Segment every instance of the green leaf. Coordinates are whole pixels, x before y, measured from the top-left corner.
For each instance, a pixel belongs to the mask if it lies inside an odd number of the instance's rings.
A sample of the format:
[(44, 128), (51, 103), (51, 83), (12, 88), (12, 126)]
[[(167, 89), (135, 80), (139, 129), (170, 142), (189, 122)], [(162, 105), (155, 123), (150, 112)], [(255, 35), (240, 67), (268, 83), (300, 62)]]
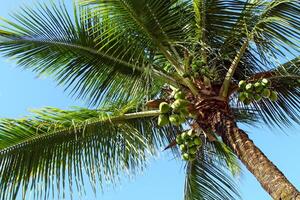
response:
[[(89, 9), (79, 9), (74, 6), (74, 16), (70, 15), (63, 4), (56, 4), (52, 3), (51, 6), (40, 5), (35, 9), (23, 8), (20, 13), (14, 15), (16, 23), (7, 20), (3, 20), (10, 26), (5, 31), (1, 31), (0, 34), (5, 39), (0, 40), (0, 50), (7, 56), (15, 59), (19, 65), (38, 73), (39, 76), (53, 76), (59, 84), (70, 90), (70, 93), (78, 97), (86, 99), (90, 104), (95, 105), (99, 104), (102, 100), (113, 101), (120, 99), (131, 99), (139, 96), (152, 95), (157, 92), (157, 86), (161, 86), (161, 81), (166, 82), (171, 79), (166, 73), (162, 73), (152, 65), (148, 55), (145, 50), (144, 46), (133, 44), (135, 38), (131, 38), (129, 34), (116, 38), (120, 34), (116, 31), (111, 31), (114, 27), (114, 23), (109, 23), (104, 20), (100, 20), (98, 13), (91, 12)], [(157, 81), (152, 81), (153, 77), (158, 77)], [(110, 32), (109, 36), (106, 32)]]
[[(102, 186), (104, 181), (112, 184), (116, 183), (121, 175), (133, 175), (145, 168), (147, 158), (156, 154), (157, 150), (169, 144), (175, 137), (175, 132), (172, 127), (158, 128), (156, 121), (159, 111), (149, 111), (126, 114), (124, 112), (134, 111), (134, 107), (123, 106), (125, 108), (106, 108), (95, 110), (80, 108), (70, 111), (66, 111), (55, 108), (49, 108), (33, 111), (34, 116), (18, 120), (8, 119), (0, 119), (0, 188), (1, 192), (0, 199), (14, 199), (20, 191), (24, 195), (31, 191), (37, 199), (51, 199), (64, 197), (67, 183), (71, 192), (74, 186), (81, 195), (85, 190), (83, 175), (86, 175), (95, 192), (98, 185)], [(50, 194), (50, 191), (63, 191)]]
[(219, 163), (218, 157), (215, 157), (209, 150), (203, 149), (202, 150), (197, 157), (197, 159), (188, 163), (187, 167), (185, 189), (185, 200), (212, 200), (210, 199), (219, 200), (225, 200), (240, 199), (239, 194), (234, 181), (232, 180), (231, 176), (226, 168)]

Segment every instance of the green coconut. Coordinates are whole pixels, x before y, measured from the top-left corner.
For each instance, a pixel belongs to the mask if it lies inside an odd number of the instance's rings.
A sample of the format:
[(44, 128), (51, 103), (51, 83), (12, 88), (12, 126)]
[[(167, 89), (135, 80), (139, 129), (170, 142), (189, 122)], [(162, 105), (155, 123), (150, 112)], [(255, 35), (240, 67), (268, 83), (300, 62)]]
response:
[(182, 140), (185, 141), (188, 137), (187, 132), (183, 132), (181, 135)]
[(169, 119), (170, 123), (174, 125), (179, 125), (180, 123), (181, 118), (180, 117), (178, 114), (174, 114), (170, 116)]
[(189, 149), (189, 153), (192, 154), (196, 154), (198, 150), (199, 149), (195, 146), (190, 148)]
[(247, 91), (251, 91), (253, 88), (253, 84), (252, 83), (248, 83), (245, 87), (245, 88)]
[(245, 80), (241, 80), (238, 85), (240, 87), (238, 88), (244, 89), (246, 85), (246, 81)]
[(189, 116), (189, 112), (187, 108), (188, 107), (184, 107), (180, 109), (180, 114), (185, 117)]
[(162, 102), (161, 104), (160, 102), (159, 108), (160, 112), (164, 114), (169, 112), (170, 110), (171, 112), (171, 108), (167, 102)]
[(271, 91), (271, 93), (269, 97), (271, 101), (277, 101), (278, 99), (278, 93), (274, 91)]
[(187, 148), (187, 146), (183, 144), (182, 143), (179, 147), (182, 152), (186, 152)]
[(194, 133), (193, 129), (190, 129), (187, 133), (188, 136), (191, 137), (195, 134)]
[(193, 143), (198, 146), (201, 146), (202, 145), (202, 141), (199, 137), (195, 137), (197, 138), (194, 138)]
[(189, 140), (191, 141), (188, 141), (188, 146), (190, 147), (194, 147), (196, 145), (193, 140)]
[(270, 81), (268, 79), (264, 78), (261, 80), (262, 85), (266, 87), (270, 86)]
[(180, 92), (177, 92), (174, 96), (175, 99), (185, 99), (185, 94), (183, 92), (179, 91)]
[(160, 126), (164, 126), (168, 124), (169, 123), (169, 119), (167, 115), (162, 115), (164, 114), (158, 116), (158, 125)]
[(256, 101), (260, 101), (262, 97), (261, 95), (257, 94), (256, 95), (255, 93), (254, 98)]
[(266, 98), (269, 98), (271, 94), (271, 91), (270, 90), (266, 88), (266, 90), (265, 88), (262, 92), (262, 96)]
[(190, 157), (188, 153), (184, 153), (183, 155), (182, 153), (182, 159), (187, 161), (191, 158)]
[(177, 145), (178, 144), (182, 144), (184, 142), (181, 136), (182, 135), (177, 135), (176, 140)]
[(247, 96), (245, 92), (241, 92), (239, 95), (239, 100), (243, 102), (247, 97)]
[(261, 92), (264, 88), (264, 87), (260, 82), (256, 82), (254, 85), (255, 91), (257, 92)]

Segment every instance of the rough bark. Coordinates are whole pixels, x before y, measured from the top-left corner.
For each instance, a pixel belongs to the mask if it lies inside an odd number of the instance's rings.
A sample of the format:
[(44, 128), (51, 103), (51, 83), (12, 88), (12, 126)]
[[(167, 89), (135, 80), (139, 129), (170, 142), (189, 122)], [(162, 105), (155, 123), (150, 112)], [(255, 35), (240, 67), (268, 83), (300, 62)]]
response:
[(243, 130), (239, 129), (234, 121), (229, 117), (221, 113), (217, 113), (214, 117), (212, 127), (215, 131), (219, 132), (223, 138), (224, 142), (228, 145), (249, 170), (257, 179), (265, 190), (276, 200), (300, 200), (300, 194), (298, 190), (292, 185), (284, 175), (264, 154), (253, 142)]

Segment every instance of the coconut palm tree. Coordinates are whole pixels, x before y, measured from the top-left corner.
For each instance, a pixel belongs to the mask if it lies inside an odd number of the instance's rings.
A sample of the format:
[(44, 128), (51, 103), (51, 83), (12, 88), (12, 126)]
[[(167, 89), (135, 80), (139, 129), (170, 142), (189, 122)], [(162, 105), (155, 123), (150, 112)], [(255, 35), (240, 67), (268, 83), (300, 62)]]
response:
[(173, 153), (176, 158), (184, 158), (186, 165), (185, 200), (208, 199), (238, 199), (239, 195), (230, 173), (238, 173), (237, 157), (252, 172), (264, 189), (275, 199), (300, 199), (300, 194), (277, 167), (261, 152), (238, 125), (242, 123), (252, 124), (259, 122), (275, 127), (283, 128), (299, 122), (300, 96), (299, 40), (300, 36), (300, 4), (295, 0), (110, 0), (83, 0), (71, 11), (63, 3), (39, 4), (35, 9), (25, 8), (14, 14), (14, 21), (5, 20), (6, 24), (0, 31), (1, 38), (0, 50), (5, 56), (15, 59), (21, 68), (31, 70), (39, 75), (52, 77), (73, 95), (86, 100), (89, 108), (75, 108), (68, 111), (50, 107), (32, 111), (31, 116), (21, 119), (0, 119), (0, 199), (15, 199), (21, 190), (24, 198), (28, 191), (32, 191), (35, 199), (50, 199), (54, 196), (64, 197), (65, 193), (53, 193), (55, 189), (64, 191), (68, 183), (70, 190), (75, 186), (80, 193), (84, 191), (85, 174), (96, 192), (98, 185), (106, 181), (116, 183), (123, 173), (134, 174), (144, 168), (147, 159), (159, 152), (162, 147)]

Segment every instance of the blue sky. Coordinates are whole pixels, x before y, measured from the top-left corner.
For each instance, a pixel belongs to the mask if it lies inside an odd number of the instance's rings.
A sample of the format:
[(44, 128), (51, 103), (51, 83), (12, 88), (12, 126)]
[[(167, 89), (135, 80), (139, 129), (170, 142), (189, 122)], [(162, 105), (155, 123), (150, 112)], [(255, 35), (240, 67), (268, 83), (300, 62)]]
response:
[[(6, 58), (0, 57), (0, 117), (20, 117), (27, 114), (28, 109), (33, 108), (39, 108), (45, 106), (52, 106), (62, 108), (67, 108), (74, 105), (85, 105), (80, 101), (76, 101), (67, 95), (61, 87), (57, 87), (54, 81), (50, 79), (42, 79), (36, 78), (34, 74), (28, 71), (24, 71), (16, 67), (13, 62)], [(179, 200), (183, 199), (184, 173), (184, 166), (182, 162), (174, 160), (170, 154), (166, 153), (162, 153), (157, 159), (151, 161), (147, 170), (142, 174), (130, 180), (123, 180), (121, 185), (115, 189), (109, 188), (105, 189), (103, 194), (100, 192), (97, 199), (108, 200), (116, 200), (120, 199), (127, 200), (154, 200)], [(293, 129), (286, 129), (284, 134), (278, 130), (271, 130), (265, 127), (244, 127), (259, 148), (269, 157), (297, 188), (300, 188), (300, 147), (299, 149), (300, 136), (299, 132), (300, 126), (296, 125)], [(267, 200), (271, 199), (261, 188), (259, 184), (252, 175), (243, 167), (243, 172), (238, 181), (242, 195), (244, 200)], [(8, 17), (8, 13), (15, 11), (20, 5), (25, 4), (29, 5), (35, 0), (10, 0), (0, 5), (0, 16), (4, 17)], [(85, 199), (93, 199), (89, 192)], [(46, 2), (50, 0), (39, 0)]]

